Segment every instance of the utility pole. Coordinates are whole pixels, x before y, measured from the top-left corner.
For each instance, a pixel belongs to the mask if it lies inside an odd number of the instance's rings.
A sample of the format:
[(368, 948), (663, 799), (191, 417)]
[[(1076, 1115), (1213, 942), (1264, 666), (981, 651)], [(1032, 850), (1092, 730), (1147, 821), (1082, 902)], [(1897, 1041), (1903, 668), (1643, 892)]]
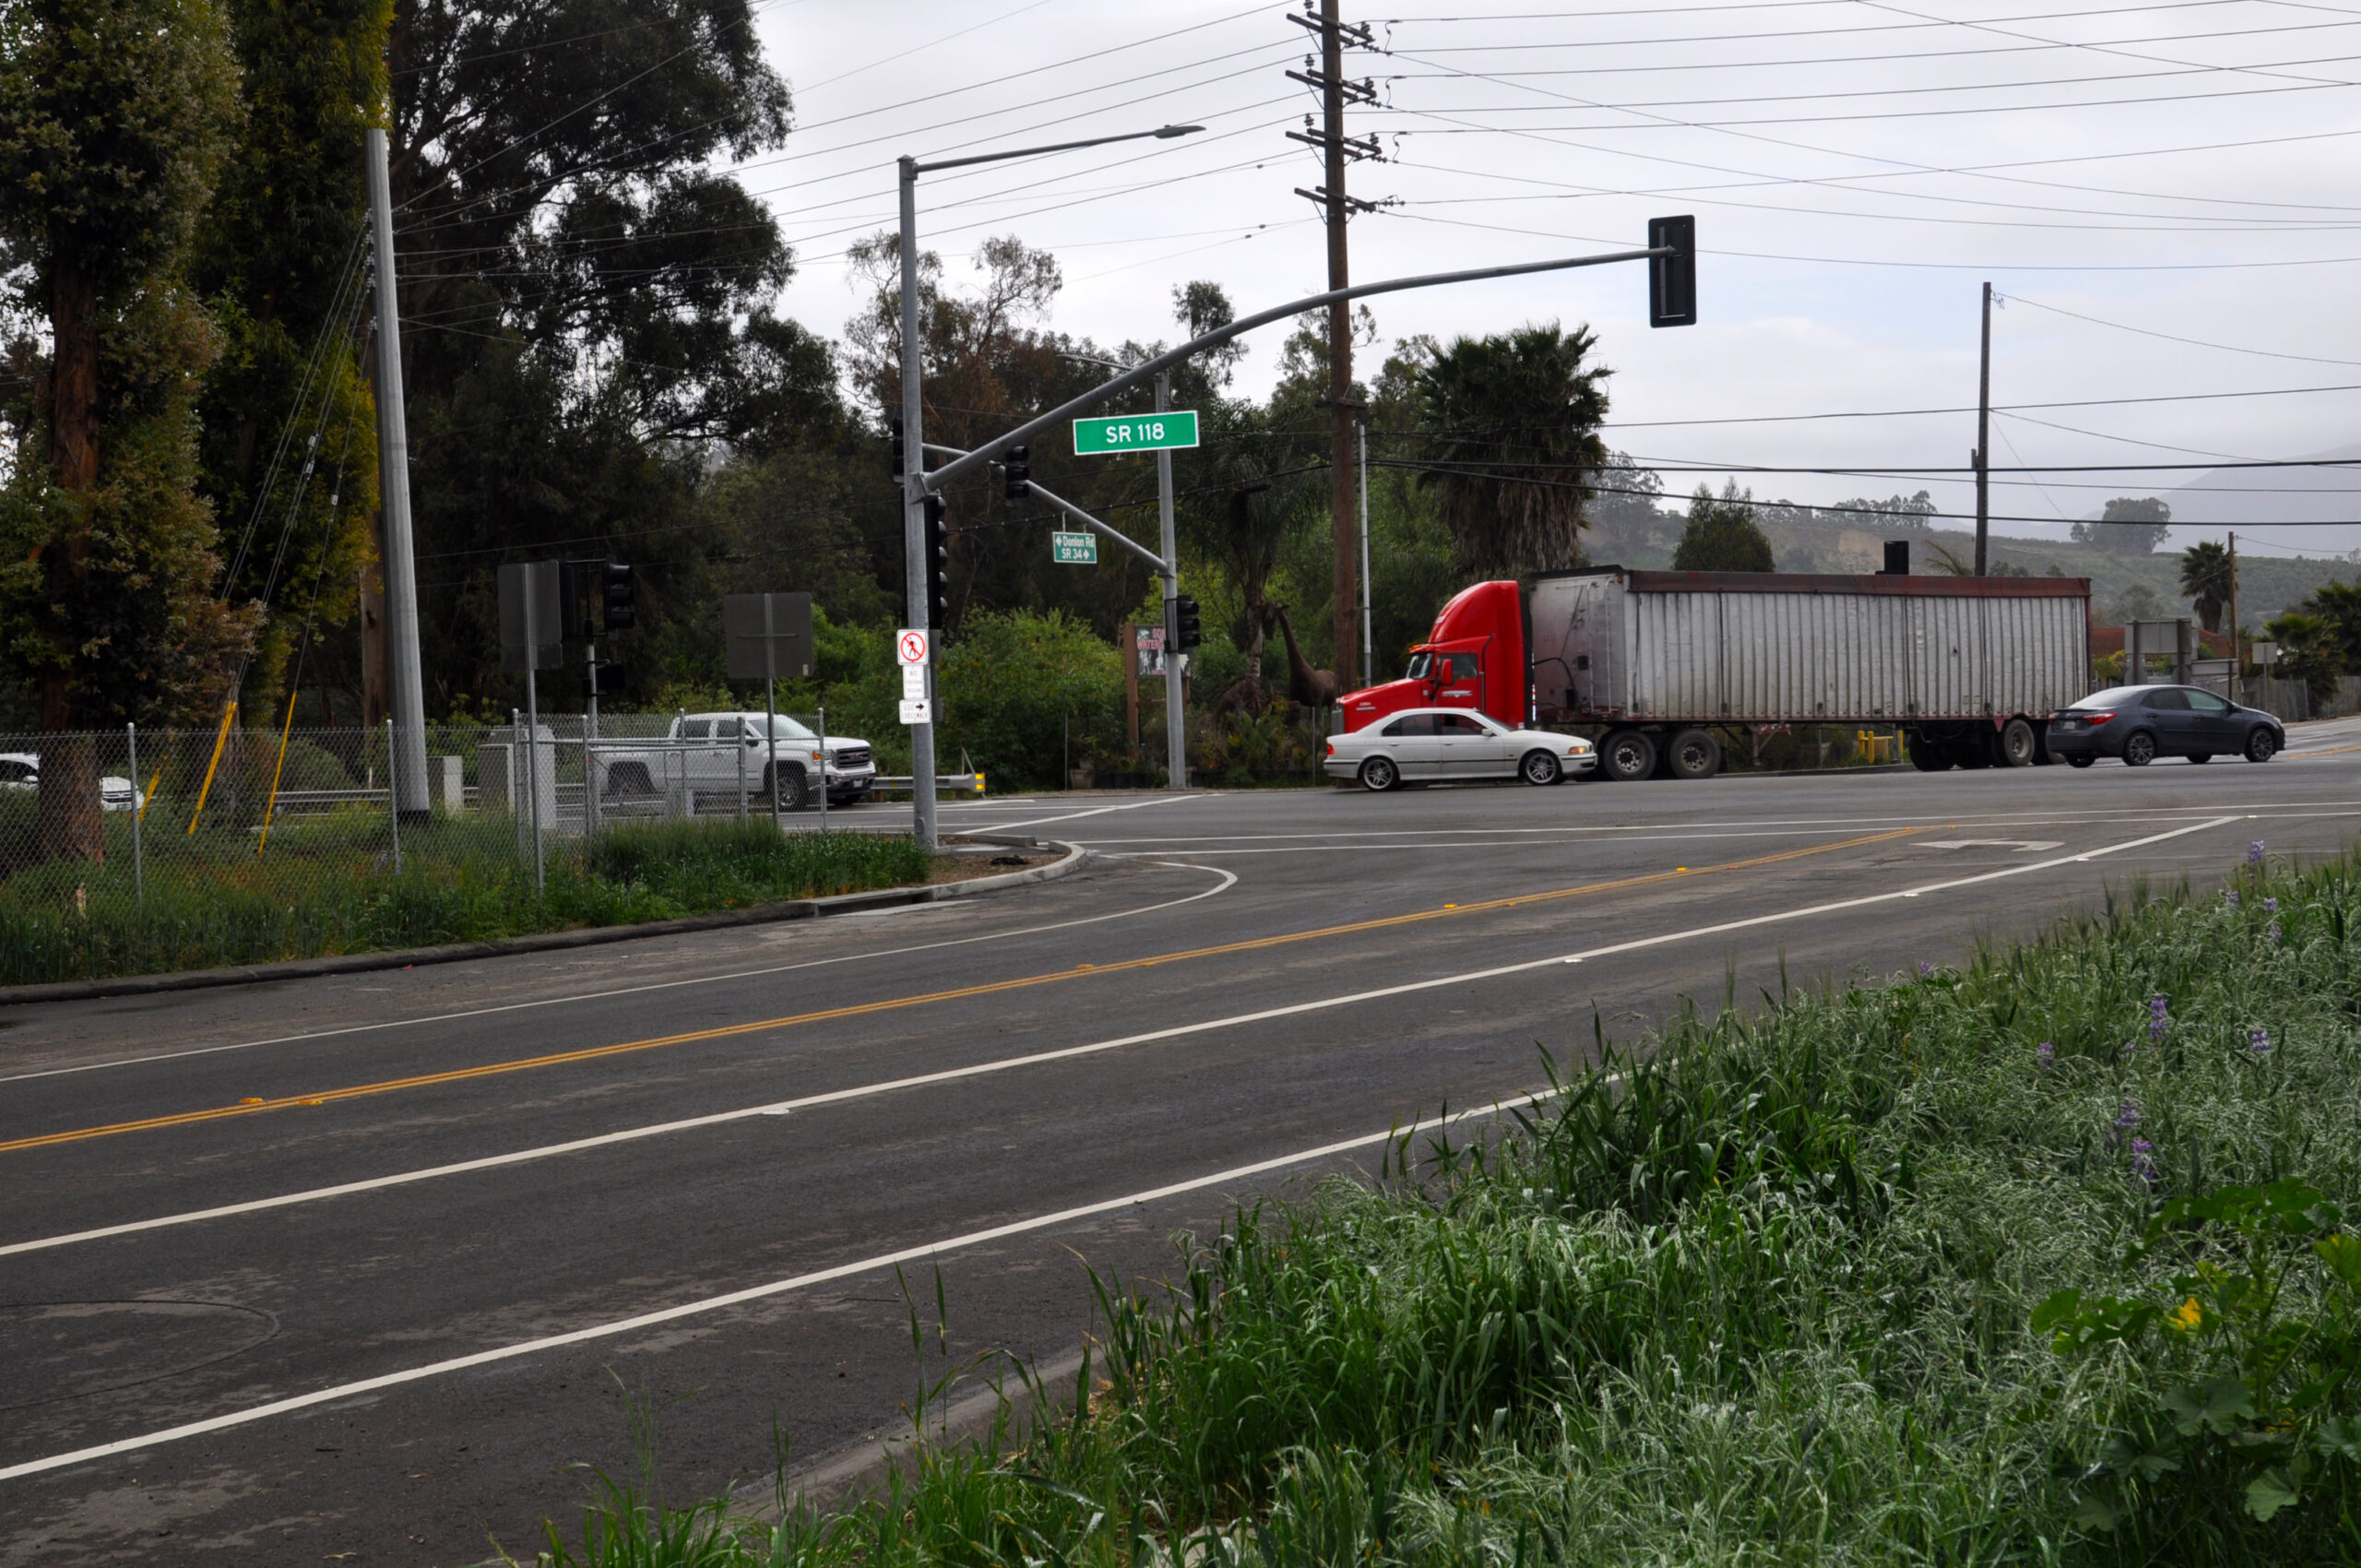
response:
[(381, 469), (382, 552), (386, 605), (386, 639), (391, 721), (400, 756), (388, 758), (397, 814), (423, 819), (428, 810), (418, 600), (409, 505), (396, 261), (392, 229), (387, 142), (385, 131), (373, 128), (365, 132), (364, 162), (374, 251), (376, 396)]
[(2229, 695), (2234, 702), (2238, 700), (2243, 680), (2243, 660), (2239, 616), (2236, 544), (2236, 532), (2232, 531), (2227, 534), (2227, 552), (2229, 573), (2229, 622), (2231, 647), (2232, 670)]
[[(1376, 204), (1349, 196), (1345, 186), (1348, 161), (1382, 156), (1374, 137), (1353, 142), (1345, 136), (1344, 113), (1347, 103), (1374, 104), (1377, 95), (1371, 83), (1345, 81), (1342, 53), (1348, 42), (1366, 49), (1375, 45), (1367, 24), (1348, 26), (1341, 21), (1337, 0), (1320, 0), (1318, 16), (1289, 12), (1289, 19), (1318, 34), (1322, 54), (1319, 69), (1286, 73), (1322, 94), (1321, 127), (1318, 133), (1290, 131), (1287, 135), (1323, 151), (1324, 184), (1315, 191), (1296, 191), (1322, 207), (1326, 223), (1329, 291), (1349, 289), (1347, 223), (1353, 213), (1375, 210)], [(1354, 443), (1358, 405), (1352, 398), (1351, 307), (1341, 299), (1328, 306), (1330, 377), (1326, 402), (1332, 416), (1333, 624), (1336, 672), (1343, 689), (1352, 690), (1360, 684)]]
[(1992, 286), (1987, 280), (1982, 287), (1982, 305), (1977, 445), (1974, 458), (1975, 476), (1976, 515), (1974, 573), (1978, 578), (1987, 575), (1988, 530), (1989, 413)]

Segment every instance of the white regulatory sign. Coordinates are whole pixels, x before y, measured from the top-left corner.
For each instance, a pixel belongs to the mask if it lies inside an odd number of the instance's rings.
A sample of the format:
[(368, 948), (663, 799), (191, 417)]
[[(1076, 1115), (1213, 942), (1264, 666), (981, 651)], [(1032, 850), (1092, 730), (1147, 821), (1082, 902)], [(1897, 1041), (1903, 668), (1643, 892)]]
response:
[(931, 702), (922, 698), (914, 700), (907, 699), (900, 702), (900, 722), (906, 725), (931, 724)]
[(902, 680), (902, 698), (905, 702), (922, 700), (927, 696), (925, 666), (918, 664), (906, 664), (901, 667)]
[(923, 665), (928, 661), (929, 647), (929, 635), (926, 630), (904, 628), (897, 632), (896, 649), (898, 662), (904, 665)]

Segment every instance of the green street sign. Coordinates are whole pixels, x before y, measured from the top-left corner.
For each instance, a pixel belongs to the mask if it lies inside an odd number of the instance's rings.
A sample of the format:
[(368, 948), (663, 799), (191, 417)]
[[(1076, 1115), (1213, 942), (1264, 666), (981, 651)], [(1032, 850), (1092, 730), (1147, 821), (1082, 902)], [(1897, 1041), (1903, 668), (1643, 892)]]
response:
[(1053, 559), (1057, 564), (1096, 564), (1097, 558), (1096, 536), (1088, 532), (1052, 531)]
[(1074, 424), (1074, 450), (1077, 455), (1095, 455), (1169, 448), (1193, 448), (1199, 445), (1197, 414), (1192, 410), (1169, 410), (1160, 413), (1077, 420)]

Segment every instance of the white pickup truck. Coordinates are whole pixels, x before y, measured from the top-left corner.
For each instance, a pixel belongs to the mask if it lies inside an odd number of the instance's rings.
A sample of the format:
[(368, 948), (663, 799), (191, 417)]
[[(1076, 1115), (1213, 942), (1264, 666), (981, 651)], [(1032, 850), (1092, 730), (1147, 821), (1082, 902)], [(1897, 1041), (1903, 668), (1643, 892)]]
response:
[[(771, 770), (776, 767), (781, 809), (799, 811), (811, 807), (823, 782), (830, 805), (848, 805), (868, 794), (875, 776), (872, 743), (858, 738), (828, 736), (824, 766), (821, 742), (813, 731), (789, 717), (754, 712), (681, 714), (661, 741), (592, 742), (602, 801), (672, 794), (690, 799), (727, 795), (733, 809), (742, 782), (751, 802), (766, 809), (771, 796)], [(767, 747), (764, 739), (765, 721), (772, 727)]]

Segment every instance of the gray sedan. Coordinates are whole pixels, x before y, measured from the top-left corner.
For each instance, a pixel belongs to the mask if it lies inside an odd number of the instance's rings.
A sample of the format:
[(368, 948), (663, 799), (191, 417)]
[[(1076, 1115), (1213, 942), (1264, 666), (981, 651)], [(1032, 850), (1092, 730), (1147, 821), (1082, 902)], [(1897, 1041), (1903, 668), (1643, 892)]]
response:
[(1327, 739), (1323, 766), (1329, 777), (1354, 780), (1373, 791), (1390, 790), (1403, 784), (1495, 778), (1521, 778), (1531, 785), (1551, 785), (1566, 776), (1592, 772), (1597, 760), (1591, 742), (1578, 737), (1506, 726), (1483, 714), (1462, 708), (1412, 709)]

